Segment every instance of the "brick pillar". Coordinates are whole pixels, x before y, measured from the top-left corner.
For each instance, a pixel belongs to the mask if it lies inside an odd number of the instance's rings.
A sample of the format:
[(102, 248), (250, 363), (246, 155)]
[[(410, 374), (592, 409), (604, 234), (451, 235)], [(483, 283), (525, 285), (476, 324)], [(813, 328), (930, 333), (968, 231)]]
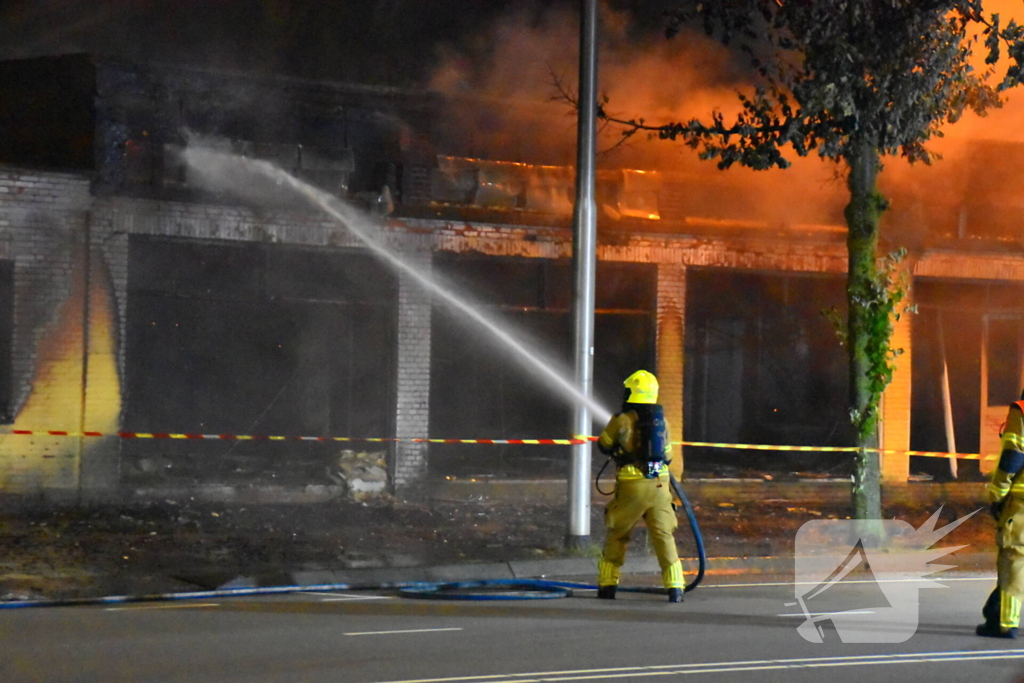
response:
[[(397, 376), (395, 432), (398, 439), (427, 437), (429, 424), (430, 361), (431, 355), (431, 303), (429, 294), (407, 275), (401, 274), (399, 278)], [(423, 481), (427, 470), (428, 445), (420, 443), (399, 443), (395, 447), (392, 468), (392, 481), (397, 494)], [(413, 266), (429, 274), (431, 267), (431, 252), (424, 249), (402, 256)]]
[[(118, 254), (125, 260), (109, 269), (104, 247), (104, 233), (94, 230), (91, 235), (92, 247), (88, 261), (88, 298), (85, 303), (85, 337), (83, 341), (85, 355), (82, 431), (110, 435), (119, 431), (122, 401), (120, 380), (121, 326), (122, 318), (118, 313), (115, 282), (112, 272), (122, 272), (127, 266), (127, 242), (123, 239), (118, 242), (126, 248)], [(115, 436), (87, 437), (82, 439), (79, 486), (82, 502), (108, 502), (118, 495), (120, 470), (119, 461), (121, 440)]]
[[(683, 439), (683, 386), (685, 323), (686, 269), (684, 265), (670, 264), (661, 264), (658, 268), (657, 299), (657, 375), (660, 387), (659, 402), (664, 407), (666, 418), (669, 424), (671, 441), (678, 442)], [(675, 444), (670, 470), (681, 481), (684, 467), (682, 447)]]
[[(895, 360), (895, 370), (892, 381), (885, 391), (882, 398), (880, 428), (881, 448), (902, 451), (910, 449), (911, 405), (912, 346), (911, 322), (912, 314), (902, 313), (894, 323), (894, 329), (890, 344), (891, 348), (904, 350)], [(906, 483), (909, 477), (909, 457), (905, 452), (895, 453), (883, 453), (881, 459), (881, 478), (883, 483), (898, 484)], [(908, 294), (903, 305), (911, 305), (913, 294), (910, 277), (908, 272)]]

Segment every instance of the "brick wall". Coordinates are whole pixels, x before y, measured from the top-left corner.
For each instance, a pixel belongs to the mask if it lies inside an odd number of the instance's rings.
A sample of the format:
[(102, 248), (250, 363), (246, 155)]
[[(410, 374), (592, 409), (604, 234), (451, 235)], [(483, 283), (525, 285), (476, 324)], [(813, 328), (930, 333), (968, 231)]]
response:
[[(910, 445), (912, 373), (912, 315), (903, 313), (894, 324), (894, 330), (890, 343), (891, 348), (902, 349), (903, 353), (894, 360), (895, 370), (892, 381), (885, 391), (882, 398), (880, 429), (882, 449), (908, 450)], [(881, 476), (884, 484), (905, 483), (909, 477), (909, 456), (904, 453), (883, 453), (881, 459)], [(913, 291), (911, 286), (907, 299), (901, 306), (913, 305)]]
[[(686, 289), (686, 266), (662, 264), (658, 269), (657, 310), (657, 374), (660, 386), (659, 401), (663, 406), (670, 430), (670, 438), (674, 443), (683, 439), (683, 405)], [(682, 480), (684, 466), (682, 446), (674, 446), (670, 468), (677, 479)]]
[[(397, 439), (428, 437), (429, 415), (431, 338), (431, 296), (407, 274), (402, 274), (399, 279), (397, 390), (395, 431)], [(394, 488), (400, 492), (419, 482), (426, 474), (428, 453), (427, 444), (399, 442), (395, 450), (392, 468)], [(431, 270), (431, 253), (427, 241), (421, 240), (409, 240), (409, 248), (404, 255), (406, 261), (420, 272), (429, 277)]]
[[(85, 176), (32, 172), (0, 165), (0, 258), (14, 262), (13, 402), (17, 428), (109, 431), (119, 425), (127, 297), (128, 235), (135, 234), (344, 247), (361, 246), (343, 226), (317, 213), (111, 197), (92, 198)], [(844, 272), (845, 247), (842, 241), (824, 235), (785, 241), (771, 237), (657, 235), (639, 234), (603, 235), (597, 252), (600, 259), (658, 264), (658, 371), (675, 441), (682, 437), (682, 381), (686, 266), (817, 272)], [(14, 436), (0, 427), (0, 490), (27, 493), (49, 490), (80, 497), (94, 490), (98, 494), (117, 486), (117, 440)], [(385, 228), (390, 243), (427, 271), (434, 251), (472, 252), (529, 258), (569, 258), (572, 232), (562, 228), (394, 219)], [(400, 278), (397, 342), (395, 428), (398, 438), (425, 437), (429, 425), (430, 335), (430, 298), (406, 276)], [(1000, 253), (932, 253), (914, 262), (914, 274), (926, 276), (1024, 280), (1024, 256)], [(909, 353), (902, 357), (896, 379), (885, 398), (883, 437), (888, 448), (902, 448), (909, 430)], [(395, 488), (402, 491), (420, 481), (427, 471), (428, 452), (425, 444), (401, 444), (394, 449), (391, 466)], [(904, 478), (905, 463), (890, 458), (883, 466), (888, 481)], [(909, 325), (900, 324), (895, 342), (909, 349)]]
[(11, 167), (0, 167), (0, 257), (14, 261), (14, 282), (11, 401), (15, 424), (0, 428), (0, 489), (29, 494), (56, 490), (58, 497), (75, 498), (78, 494), (81, 456), (83, 447), (81, 438), (23, 436), (9, 435), (11, 428), (81, 431), (83, 415), (86, 278), (84, 268), (86, 257), (84, 237), (88, 226), (89, 180), (77, 175), (31, 172)]

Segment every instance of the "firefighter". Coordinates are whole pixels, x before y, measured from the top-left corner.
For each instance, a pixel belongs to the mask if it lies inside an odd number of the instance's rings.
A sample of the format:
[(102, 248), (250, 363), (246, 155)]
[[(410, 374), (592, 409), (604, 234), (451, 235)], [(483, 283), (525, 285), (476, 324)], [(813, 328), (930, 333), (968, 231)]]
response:
[(622, 411), (612, 417), (598, 440), (599, 451), (616, 459), (617, 473), (614, 497), (605, 508), (606, 539), (599, 565), (598, 598), (614, 599), (632, 530), (642, 518), (645, 522), (662, 571), (662, 579), (671, 603), (681, 602), (685, 585), (673, 535), (677, 522), (670, 485), (668, 465), (671, 447), (663, 409), (657, 402), (659, 385), (655, 375), (640, 369), (625, 380), (625, 397)]
[(1024, 392), (1020, 401), (1011, 404), (1001, 438), (1001, 453), (998, 466), (993, 470), (990, 481), (986, 488), (986, 495), (990, 510), (997, 523), (997, 586), (987, 600), (982, 611), (986, 621), (975, 629), (978, 636), (1015, 639), (1020, 621), (1021, 601), (1024, 596)]

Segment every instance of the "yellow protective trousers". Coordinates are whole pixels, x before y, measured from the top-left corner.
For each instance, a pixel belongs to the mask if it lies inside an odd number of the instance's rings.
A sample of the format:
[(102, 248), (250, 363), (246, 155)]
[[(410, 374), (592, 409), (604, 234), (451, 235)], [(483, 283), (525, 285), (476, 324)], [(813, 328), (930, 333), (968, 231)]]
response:
[(999, 620), (1001, 629), (1006, 630), (1014, 628), (1018, 628), (1020, 621), (1021, 601), (1009, 593), (1000, 591), (1000, 613)]
[(1000, 517), (998, 521), (996, 538), (998, 547), (997, 566), (998, 585), (1001, 590), (1019, 600), (1024, 598), (1024, 500), (1017, 494), (1011, 494), (1005, 499)]
[(685, 583), (673, 535), (678, 523), (672, 504), (672, 497), (668, 475), (654, 479), (635, 478), (617, 479), (614, 497), (605, 508), (606, 539), (599, 565), (599, 586), (618, 585), (621, 566), (625, 560), (626, 552), (633, 528), (643, 519), (662, 571), (663, 585), (667, 588), (685, 588)]
[(987, 626), (994, 628), (997, 624), (1003, 632), (1018, 628), (1020, 623), (1021, 600), (997, 587), (987, 599), (982, 611)]

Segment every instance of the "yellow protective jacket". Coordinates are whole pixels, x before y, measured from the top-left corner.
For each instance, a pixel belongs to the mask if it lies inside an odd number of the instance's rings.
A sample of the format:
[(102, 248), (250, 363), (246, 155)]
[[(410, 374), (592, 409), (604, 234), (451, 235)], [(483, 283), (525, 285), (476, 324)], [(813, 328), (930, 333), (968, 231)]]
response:
[(989, 503), (1002, 503), (1011, 495), (1024, 499), (1024, 401), (1018, 401), (1010, 406), (1006, 424), (1003, 430), (1001, 444), (1002, 448), (998, 466), (993, 471), (989, 483), (986, 488), (986, 496)]
[[(639, 416), (635, 410), (627, 410), (612, 417), (600, 436), (598, 442), (599, 449), (604, 453), (611, 454), (618, 452), (628, 456), (638, 451), (642, 445), (640, 441), (640, 431), (637, 427)], [(633, 464), (628, 463), (618, 467), (617, 480), (626, 480), (645, 479), (644, 474), (640, 468)], [(669, 471), (667, 465), (670, 461), (671, 444), (667, 438), (668, 426), (666, 421), (665, 434), (664, 462), (659, 467), (659, 477), (667, 479)]]

